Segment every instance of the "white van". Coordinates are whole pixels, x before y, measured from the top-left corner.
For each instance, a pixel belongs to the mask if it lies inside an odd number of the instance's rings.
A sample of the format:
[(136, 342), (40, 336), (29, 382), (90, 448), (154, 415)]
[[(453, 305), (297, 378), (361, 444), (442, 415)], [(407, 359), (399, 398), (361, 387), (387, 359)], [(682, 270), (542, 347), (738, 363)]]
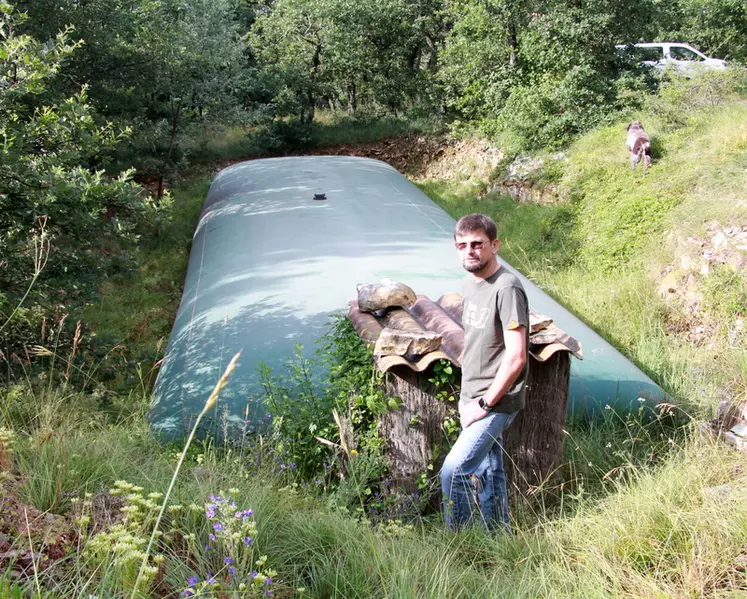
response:
[(658, 43), (638, 43), (630, 45), (617, 45), (618, 50), (631, 52), (643, 64), (660, 69), (672, 67), (691, 75), (699, 69), (725, 69), (727, 65), (726, 61), (714, 58), (710, 58), (688, 44), (680, 43), (656, 42)]

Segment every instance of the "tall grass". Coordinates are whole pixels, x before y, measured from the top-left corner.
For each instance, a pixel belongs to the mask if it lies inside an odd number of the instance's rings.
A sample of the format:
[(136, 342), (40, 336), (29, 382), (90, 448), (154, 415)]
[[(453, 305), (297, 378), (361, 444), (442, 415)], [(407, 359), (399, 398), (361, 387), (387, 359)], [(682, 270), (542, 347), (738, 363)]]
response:
[[(267, 554), (267, 564), (277, 571), (277, 593), (282, 596), (331, 597), (508, 597), (651, 597), (739, 596), (747, 583), (742, 567), (747, 520), (747, 478), (742, 455), (692, 434), (664, 439), (662, 456), (633, 463), (625, 438), (640, 441), (641, 455), (655, 448), (641, 428), (641, 421), (632, 420), (620, 428), (625, 436), (611, 437), (605, 426), (588, 434), (588, 449), (599, 447), (598, 436), (620, 446), (608, 454), (629, 464), (623, 474), (606, 477), (607, 494), (593, 493), (593, 477), (600, 483), (599, 472), (575, 473), (576, 484), (565, 510), (514, 523), (515, 535), (493, 537), (477, 529), (455, 534), (445, 531), (438, 520), (414, 526), (398, 524), (377, 527), (338, 510), (332, 510), (300, 484), (288, 485), (287, 479), (259, 478), (236, 461), (231, 453), (209, 447), (188, 455), (182, 475), (174, 480), (173, 450), (161, 447), (146, 429), (116, 426), (89, 437), (101, 473), (61, 481), (66, 495), (79, 497), (83, 490), (96, 492), (109, 487), (117, 477), (143, 483), (145, 491), (164, 491), (171, 479), (176, 481), (171, 502), (184, 505), (208, 503), (210, 494), (232, 486), (243, 507), (253, 507), (258, 526), (256, 555)], [(197, 534), (196, 556), (185, 561), (183, 550), (158, 541), (165, 558), (165, 579), (172, 590), (184, 588), (198, 564), (213, 564), (213, 558), (200, 545), (211, 530), (200, 514), (179, 519), (170, 515), (162, 530)], [(90, 562), (82, 562), (79, 568), (68, 566), (66, 575), (55, 578), (59, 597), (126, 596), (133, 588), (123, 588), (114, 571), (93, 573)], [(72, 431), (61, 431), (59, 442), (68, 454), (79, 450), (80, 438)], [(572, 441), (584, 444), (582, 429), (575, 431)], [(42, 584), (49, 584), (49, 571), (41, 576)], [(204, 455), (198, 468), (195, 455)]]

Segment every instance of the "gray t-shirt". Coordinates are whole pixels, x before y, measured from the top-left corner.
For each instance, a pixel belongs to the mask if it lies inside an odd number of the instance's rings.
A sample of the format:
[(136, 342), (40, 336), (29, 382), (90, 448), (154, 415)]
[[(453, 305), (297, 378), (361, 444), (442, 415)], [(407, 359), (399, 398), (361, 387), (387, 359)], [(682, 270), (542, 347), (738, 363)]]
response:
[[(469, 402), (476, 401), (485, 394), (496, 375), (505, 354), (504, 329), (514, 329), (520, 326), (525, 326), (527, 349), (529, 342), (529, 319), (527, 298), (521, 283), (515, 275), (501, 267), (497, 272), (483, 280), (470, 275), (465, 278), (463, 289), (463, 314), (462, 319), (465, 332), (465, 350), (462, 361), (462, 381), (460, 399), (460, 410)], [(492, 409), (497, 412), (511, 413), (524, 407), (526, 381), (528, 373), (528, 361), (511, 388)]]

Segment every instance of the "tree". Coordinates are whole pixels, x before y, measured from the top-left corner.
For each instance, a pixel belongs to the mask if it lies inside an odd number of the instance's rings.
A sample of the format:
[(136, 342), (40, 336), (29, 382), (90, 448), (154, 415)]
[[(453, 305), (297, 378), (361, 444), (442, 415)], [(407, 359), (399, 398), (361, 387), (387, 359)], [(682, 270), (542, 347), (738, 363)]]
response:
[(683, 0), (675, 4), (678, 20), (661, 22), (663, 26), (658, 38), (667, 41), (680, 41), (690, 43), (710, 56), (743, 63), (747, 63), (747, 4), (742, 0)]
[(484, 132), (490, 135), (510, 131), (521, 148), (563, 145), (574, 135), (598, 123), (611, 111), (618, 109), (626, 100), (638, 96), (626, 92), (630, 86), (639, 91), (646, 85), (643, 77), (629, 72), (615, 50), (615, 44), (638, 39), (639, 35), (653, 35), (657, 25), (646, 21), (646, 15), (657, 14), (654, 0), (629, 0), (623, 4), (602, 0), (590, 0), (582, 5), (576, 0), (524, 0), (520, 3), (501, 0), (461, 0), (450, 6), (453, 24), (443, 57), (440, 75), (446, 87), (450, 107), (456, 114), (479, 122)]
[(471, 119), (486, 118), (500, 110), (508, 95), (508, 91), (519, 77), (518, 55), (521, 36), (533, 12), (533, 6), (529, 0), (518, 2), (506, 2), (502, 0), (460, 0), (450, 4), (449, 14), (451, 25), (441, 63), (440, 76), (447, 90), (447, 101), (453, 109)]
[(65, 0), (21, 0), (31, 18), (25, 23), (25, 31), (42, 39), (52, 36), (68, 24), (73, 25), (67, 37), (83, 43), (63, 66), (64, 76), (54, 81), (64, 94), (82, 83), (87, 85), (90, 102), (101, 114), (133, 128), (134, 162), (140, 169), (156, 173), (161, 179), (174, 174), (183, 157), (180, 141), (187, 126), (195, 122), (223, 119), (240, 108), (248, 82), (246, 51), (239, 20), (250, 18), (245, 5), (240, 13), (238, 0)]
[(274, 101), (279, 115), (296, 113), (303, 124), (312, 122), (318, 97), (323, 88), (325, 75), (323, 57), (326, 41), (326, 31), (329, 25), (321, 2), (310, 0), (278, 0), (269, 11), (258, 18), (251, 31), (251, 45), (260, 62), (271, 72), (275, 74), (277, 85)]
[[(88, 103), (85, 88), (68, 97), (53, 97), (51, 91), (64, 63), (80, 46), (70, 40), (70, 29), (65, 29), (49, 42), (43, 43), (27, 35), (18, 35), (15, 28), (24, 19), (9, 4), (0, 4), (0, 171), (0, 290), (0, 307), (6, 318), (0, 317), (0, 324), (6, 325), (9, 308), (22, 298), (31, 283), (37, 283), (31, 303), (40, 303), (51, 309), (55, 303), (66, 303), (88, 283), (93, 283), (114, 260), (125, 260), (127, 249), (137, 238), (136, 227), (149, 210), (149, 202), (130, 179), (129, 170), (116, 178), (106, 177), (103, 169), (107, 156), (127, 132), (116, 132), (111, 125), (98, 125), (94, 112)], [(38, 255), (43, 229), (43, 250), (51, 246), (51, 252)], [(40, 261), (47, 261), (42, 273)]]
[(418, 105), (428, 106), (433, 87), (431, 77), (436, 65), (441, 23), (439, 14), (440, 0), (423, 0), (414, 3), (401, 0), (374, 0), (364, 3), (348, 0), (277, 0), (272, 9), (257, 20), (252, 30), (252, 45), (264, 68), (274, 71), (283, 83), (276, 96), (276, 106), (283, 106), (282, 98), (293, 98), (302, 122), (311, 122), (316, 104), (324, 100), (335, 106), (344, 105), (353, 116), (364, 102), (370, 110), (395, 114)]

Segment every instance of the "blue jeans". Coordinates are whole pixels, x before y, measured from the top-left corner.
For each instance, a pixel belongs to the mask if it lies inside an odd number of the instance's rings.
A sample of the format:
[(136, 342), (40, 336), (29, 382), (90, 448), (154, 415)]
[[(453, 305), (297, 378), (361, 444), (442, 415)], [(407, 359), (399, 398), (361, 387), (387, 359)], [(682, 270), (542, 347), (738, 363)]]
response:
[(504, 530), (510, 533), (506, 479), (503, 464), (503, 431), (511, 424), (517, 413), (503, 413), (491, 412), (462, 431), (446, 458), (440, 473), (442, 488), (444, 518), (448, 529), (455, 530), (470, 524), (478, 524), (492, 531)]

